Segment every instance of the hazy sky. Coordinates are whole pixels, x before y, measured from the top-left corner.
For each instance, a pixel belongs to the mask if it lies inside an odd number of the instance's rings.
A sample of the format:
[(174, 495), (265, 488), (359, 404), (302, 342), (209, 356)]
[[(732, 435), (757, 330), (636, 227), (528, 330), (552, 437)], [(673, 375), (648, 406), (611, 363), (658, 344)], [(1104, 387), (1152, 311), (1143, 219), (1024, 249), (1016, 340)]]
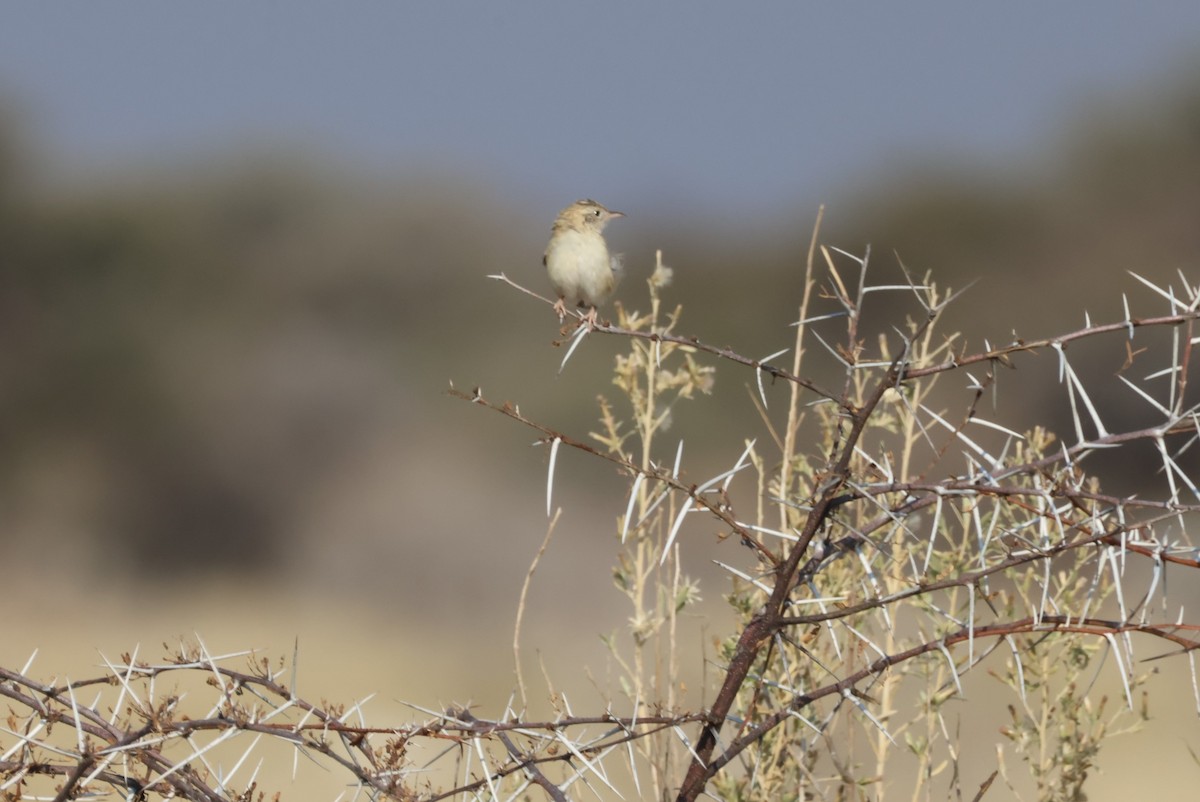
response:
[(458, 180), (479, 180), (520, 203), (554, 208), (577, 196), (679, 203), (706, 213), (752, 214), (778, 201), (817, 199), (841, 183), (914, 156), (994, 163), (1055, 137), (1074, 111), (1112, 92), (1146, 90), (1200, 62), (1200, 3), (1190, 0), (1156, 2), (896, 3), (627, 3), (289, 2), (252, 3), (8, 3), (0, 29), (0, 93), (25, 111), (40, 152), (67, 173), (81, 166), (165, 163), (179, 155), (282, 142), (390, 173), (446, 171)]

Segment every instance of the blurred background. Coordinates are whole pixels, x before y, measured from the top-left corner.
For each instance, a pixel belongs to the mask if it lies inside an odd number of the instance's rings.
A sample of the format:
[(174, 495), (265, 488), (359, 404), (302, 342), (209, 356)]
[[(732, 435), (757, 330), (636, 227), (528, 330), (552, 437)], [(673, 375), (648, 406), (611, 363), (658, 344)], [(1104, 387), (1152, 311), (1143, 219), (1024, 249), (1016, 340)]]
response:
[[(619, 340), (591, 337), (559, 376), (558, 322), (547, 308), (485, 276), (497, 272), (547, 294), (540, 256), (557, 210), (587, 196), (627, 214), (607, 231), (631, 272), (617, 297), (641, 309), (656, 247), (676, 272), (667, 300), (684, 304), (683, 331), (756, 357), (790, 346), (809, 236), (824, 203), (823, 242), (859, 253), (870, 242), (878, 284), (900, 278), (896, 260), (953, 288), (977, 282), (949, 317), (971, 345), (1048, 334), (1122, 316), (1121, 292), (1141, 315), (1166, 310), (1127, 270), (1167, 283), (1181, 271), (1195, 283), (1200, 241), (1200, 4), (1054, 3), (1026, 7), (924, 2), (871, 9), (837, 4), (503, 5), (472, 3), (338, 5), (296, 1), (248, 6), (28, 3), (8, 7), (0, 32), (0, 544), (17, 614), (0, 648), (0, 664), (17, 669), (40, 647), (33, 672), (89, 671), (99, 657), (199, 632), (215, 652), (255, 647), (286, 655), (297, 637), (314, 695), (350, 699), (370, 692), (430, 705), (473, 699), (494, 716), (510, 694), (512, 619), (521, 579), (545, 531), (545, 453), (525, 429), (445, 395), (451, 381), (582, 437), (591, 429)], [(620, 478), (578, 455), (560, 455), (557, 494), (566, 514), (533, 588), (526, 644), (562, 680), (584, 661), (605, 672), (599, 634), (622, 629), (627, 613), (611, 586), (613, 520), (625, 509)], [(670, 437), (689, 439), (688, 469), (701, 478), (733, 462), (744, 438), (762, 434), (739, 372), (721, 365), (716, 396), (681, 408)], [(1127, 798), (1156, 741), (1127, 742), (1092, 799)], [(1069, 409), (1051, 367), (1019, 392), (1035, 419), (1069, 427)], [(1107, 348), (1094, 376), (1110, 378), (1125, 356), (1121, 345)], [(1122, 398), (1101, 400), (1108, 415), (1141, 415)], [(704, 591), (718, 612), (723, 585)]]

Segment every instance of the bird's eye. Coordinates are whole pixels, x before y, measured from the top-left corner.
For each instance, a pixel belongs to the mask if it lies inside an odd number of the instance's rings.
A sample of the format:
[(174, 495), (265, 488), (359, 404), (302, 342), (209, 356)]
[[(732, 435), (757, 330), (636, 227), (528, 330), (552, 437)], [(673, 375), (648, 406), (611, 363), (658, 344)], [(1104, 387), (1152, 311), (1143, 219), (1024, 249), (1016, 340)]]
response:
[(601, 216), (601, 212), (598, 208), (593, 211), (593, 214), (597, 217)]

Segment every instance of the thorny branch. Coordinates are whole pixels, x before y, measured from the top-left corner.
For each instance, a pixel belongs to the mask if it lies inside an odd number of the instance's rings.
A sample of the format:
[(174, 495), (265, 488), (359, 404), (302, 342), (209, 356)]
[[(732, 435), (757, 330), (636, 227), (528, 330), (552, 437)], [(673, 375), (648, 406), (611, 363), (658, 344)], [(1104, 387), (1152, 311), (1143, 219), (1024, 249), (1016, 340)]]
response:
[[(579, 751), (597, 753), (700, 719), (696, 714), (625, 717), (614, 715), (566, 716), (553, 720), (483, 720), (460, 708), (428, 713), (422, 722), (400, 726), (376, 727), (346, 723), (355, 712), (314, 704), (294, 695), (268, 666), (248, 653), (218, 657), (189, 647), (169, 662), (156, 665), (133, 661), (111, 666), (108, 673), (58, 688), (42, 684), (20, 673), (0, 668), (0, 693), (26, 714), (11, 713), (4, 734), (17, 742), (0, 756), (0, 791), (10, 794), (41, 777), (65, 779), (54, 798), (69, 799), (88, 789), (110, 786), (122, 799), (150, 793), (187, 799), (226, 802), (248, 798), (234, 790), (232, 775), (217, 776), (203, 767), (206, 750), (241, 733), (266, 735), (293, 745), (302, 754), (319, 754), (335, 762), (357, 779), (359, 785), (389, 798), (437, 800), (474, 792), (514, 774), (545, 788), (551, 797), (560, 800), (540, 766), (574, 763), (574, 754), (556, 749), (571, 734), (602, 726), (601, 735), (581, 737)], [(499, 746), (487, 776), (468, 777), (437, 791), (429, 784), (422, 793), (418, 778), (429, 771), (413, 765), (411, 754), (438, 742), (456, 749), (491, 740)], [(217, 688), (216, 715), (192, 718), (183, 711), (179, 695), (152, 701), (155, 680), (167, 676)], [(93, 685), (109, 692), (120, 688), (114, 708), (126, 706), (106, 719), (97, 703), (87, 707), (69, 696)], [(54, 725), (95, 739), (80, 749), (73, 735), (62, 742), (49, 734)], [(251, 658), (252, 671), (238, 671), (223, 664), (234, 658)], [(195, 744), (205, 734), (215, 736), (206, 747)]]
[[(691, 497), (774, 566), (768, 597), (741, 630), (678, 792), (678, 800), (697, 799), (711, 779), (751, 744), (759, 743), (774, 727), (826, 695), (853, 691), (855, 684), (903, 661), (963, 641), (1038, 631), (1109, 636), (1137, 633), (1167, 639), (1189, 653), (1200, 644), (1177, 633), (1196, 630), (1196, 626), (1134, 623), (1131, 619), (1074, 619), (1040, 611), (1035, 616), (993, 624), (970, 623), (953, 634), (879, 659), (829, 685), (794, 697), (789, 704), (765, 716), (717, 753), (724, 724), (741, 720), (732, 712), (767, 644), (782, 630), (853, 617), (953, 588), (965, 588), (973, 595), (988, 579), (1086, 548), (1103, 548), (1149, 558), (1157, 563), (1200, 568), (1195, 547), (1158, 542), (1151, 533), (1160, 524), (1182, 520), (1181, 514), (1200, 512), (1200, 504), (1182, 502), (1175, 482), (1168, 500), (1147, 500), (1101, 493), (1084, 485), (1077, 464), (1096, 450), (1139, 441), (1159, 443), (1167, 476), (1179, 475), (1200, 501), (1200, 495), (1161, 445), (1165, 438), (1187, 436), (1177, 455), (1200, 437), (1196, 407), (1185, 406), (1184, 393), (1200, 293), (1189, 287), (1189, 303), (1172, 300), (1173, 314), (1098, 324), (1051, 338), (1013, 343), (974, 354), (963, 353), (941, 362), (917, 362), (912, 349), (948, 302), (922, 302), (928, 315), (911, 329), (862, 402), (853, 398), (861, 346), (857, 333), (868, 260), (864, 256), (857, 292), (850, 292), (834, 270), (829, 295), (843, 306), (848, 338), (838, 351), (846, 365), (846, 384), (839, 394), (824, 389), (816, 382), (744, 357), (731, 350), (707, 346), (695, 338), (596, 323), (594, 332), (682, 344), (793, 383), (838, 406), (843, 422), (810, 498), (791, 505), (805, 514), (783, 554), (776, 555), (729, 513), (727, 503), (709, 504), (694, 492), (698, 486), (661, 472), (645, 475)], [(998, 460), (967, 475), (937, 482), (896, 480), (872, 481), (853, 475), (852, 464), (862, 453), (862, 437), (888, 391), (903, 394), (906, 385), (982, 363), (1012, 366), (1013, 355), (1053, 350), (1065, 361), (1064, 347), (1069, 343), (1110, 333), (1180, 326), (1188, 333), (1174, 358), (1176, 384), (1170, 410), (1159, 425), (1132, 431), (1107, 432), (1080, 387), (1070, 386), (1073, 410), (1078, 392), (1099, 433), (1093, 438), (1024, 460)], [(794, 588), (811, 583), (830, 560), (874, 546), (871, 535), (937, 506), (938, 511), (946, 498), (985, 500), (1029, 517), (1020, 527), (1031, 532), (1057, 531), (1058, 539), (1030, 538), (1013, 529), (980, 546), (981, 555), (993, 547), (989, 565), (943, 577), (914, 576), (908, 588), (807, 615), (789, 615)], [(493, 405), (478, 390), (472, 395), (454, 394), (496, 410), (540, 431), (548, 439), (621, 464), (633, 476), (637, 467), (521, 416), (511, 404)], [(837, 518), (839, 507), (867, 500), (881, 511), (874, 519), (854, 527)], [(819, 533), (842, 527), (850, 534), (813, 548)], [(1156, 513), (1138, 520), (1126, 519), (1137, 510)], [(947, 445), (962, 437), (961, 426), (953, 430)], [(537, 298), (505, 276), (493, 276)], [(974, 404), (964, 421), (975, 418)]]

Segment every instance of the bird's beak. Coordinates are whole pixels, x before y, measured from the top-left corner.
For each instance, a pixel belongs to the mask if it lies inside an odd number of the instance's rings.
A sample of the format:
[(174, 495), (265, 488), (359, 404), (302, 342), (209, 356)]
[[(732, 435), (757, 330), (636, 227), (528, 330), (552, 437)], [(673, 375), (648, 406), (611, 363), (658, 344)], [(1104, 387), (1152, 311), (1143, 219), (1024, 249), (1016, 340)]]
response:
[(622, 212), (609, 210), (609, 217), (616, 218), (623, 217), (626, 215)]

